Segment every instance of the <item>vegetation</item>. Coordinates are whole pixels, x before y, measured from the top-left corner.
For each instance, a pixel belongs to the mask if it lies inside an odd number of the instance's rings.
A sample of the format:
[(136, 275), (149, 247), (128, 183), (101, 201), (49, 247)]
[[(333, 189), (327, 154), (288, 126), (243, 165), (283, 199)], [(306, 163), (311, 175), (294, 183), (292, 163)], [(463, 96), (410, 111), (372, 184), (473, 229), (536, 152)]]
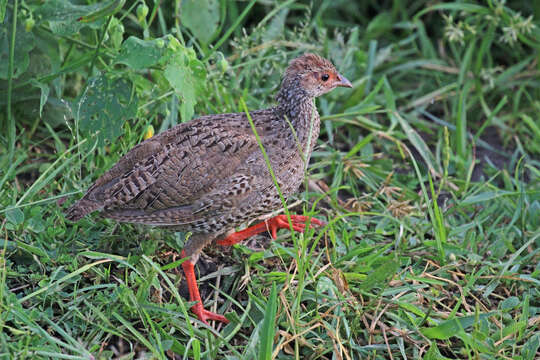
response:
[[(43, 358), (314, 359), (536, 359), (540, 357), (540, 225), (540, 2), (532, 1), (477, 0), (448, 2), (411, 0), (319, 1), (223, 0), (131, 1), (5, 0), (0, 1), (0, 144), (0, 358), (35, 359)], [(327, 220), (327, 225), (300, 235), (281, 230), (277, 241), (261, 235), (233, 248), (208, 248), (199, 264), (202, 293), (211, 309), (227, 314), (232, 323), (208, 328), (190, 316), (178, 256), (185, 234), (115, 222), (92, 215), (75, 224), (66, 222), (62, 212), (98, 177), (143, 138), (200, 115), (263, 108), (271, 104), (287, 61), (307, 50), (325, 56), (354, 84), (354, 88), (337, 90), (316, 101), (323, 120), (321, 134), (302, 192), (289, 205), (289, 210)]]

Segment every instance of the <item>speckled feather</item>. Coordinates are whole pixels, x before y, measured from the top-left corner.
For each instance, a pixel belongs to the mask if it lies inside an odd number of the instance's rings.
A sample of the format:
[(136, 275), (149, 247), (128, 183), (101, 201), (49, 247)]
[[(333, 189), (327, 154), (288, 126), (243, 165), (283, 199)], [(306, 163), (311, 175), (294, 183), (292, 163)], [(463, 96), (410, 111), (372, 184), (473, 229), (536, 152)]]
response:
[[(280, 199), (246, 115), (242, 113), (203, 116), (190, 122), (178, 125), (143, 142), (132, 149), (90, 187), (84, 197), (67, 210), (66, 218), (75, 221), (94, 211), (101, 211), (102, 216), (120, 221), (170, 227), (185, 231), (192, 231), (195, 235), (186, 247), (187, 254), (196, 256), (206, 243), (233, 230), (236, 226), (278, 209), (282, 206)], [(303, 179), (305, 168), (319, 134), (320, 119), (312, 99), (330, 90), (317, 83), (310, 74), (328, 71), (337, 74), (332, 64), (327, 60), (312, 54), (307, 54), (292, 61), (287, 70), (276, 98), (278, 103), (275, 107), (250, 112), (284, 196), (288, 197), (297, 190)]]

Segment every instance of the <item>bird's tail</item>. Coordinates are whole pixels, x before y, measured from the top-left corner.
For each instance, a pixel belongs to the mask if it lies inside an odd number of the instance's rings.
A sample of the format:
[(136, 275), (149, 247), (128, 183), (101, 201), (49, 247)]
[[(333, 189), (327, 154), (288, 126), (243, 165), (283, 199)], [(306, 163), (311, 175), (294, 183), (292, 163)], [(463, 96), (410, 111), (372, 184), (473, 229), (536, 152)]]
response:
[(102, 207), (99, 203), (82, 198), (69, 208), (65, 212), (65, 216), (67, 220), (73, 221), (77, 221), (79, 220), (88, 214)]

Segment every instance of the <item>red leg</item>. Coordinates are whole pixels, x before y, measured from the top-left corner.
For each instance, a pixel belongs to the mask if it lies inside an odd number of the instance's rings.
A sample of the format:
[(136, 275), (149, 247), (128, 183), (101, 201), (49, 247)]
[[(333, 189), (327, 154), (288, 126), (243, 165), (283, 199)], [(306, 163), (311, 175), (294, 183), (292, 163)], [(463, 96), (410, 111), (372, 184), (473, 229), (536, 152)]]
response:
[[(241, 231), (233, 233), (221, 240), (216, 241), (217, 244), (225, 246), (233, 245), (256, 234), (261, 233), (265, 231), (269, 231), (275, 240), (277, 237), (277, 230), (283, 228), (290, 229), (289, 223), (286, 215), (277, 215), (277, 216), (247, 228)], [(295, 215), (291, 215), (292, 230), (300, 232), (303, 232), (305, 228), (305, 223), (308, 219), (308, 216)], [(325, 224), (323, 222), (315, 218), (311, 218), (311, 224), (320, 226)]]
[[(186, 278), (189, 292), (190, 296), (190, 301), (197, 301), (197, 303), (191, 307), (192, 312), (204, 323), (208, 325), (207, 320), (213, 320), (220, 321), (226, 323), (230, 322), (223, 315), (217, 314), (210, 311), (204, 309), (200, 295), (198, 287), (194, 270), (194, 264), (189, 260), (187, 260), (182, 263), (182, 267), (184, 271)], [(185, 252), (182, 250), (181, 255), (183, 258), (186, 257)]]

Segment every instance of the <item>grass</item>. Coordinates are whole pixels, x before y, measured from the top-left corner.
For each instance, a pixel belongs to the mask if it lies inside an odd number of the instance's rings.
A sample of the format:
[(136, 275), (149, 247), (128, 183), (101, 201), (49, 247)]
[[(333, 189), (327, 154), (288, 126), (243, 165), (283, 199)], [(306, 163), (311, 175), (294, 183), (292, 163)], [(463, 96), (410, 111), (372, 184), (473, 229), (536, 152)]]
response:
[[(62, 0), (47, 3), (28, 1), (0, 2), (1, 38), (10, 46), (1, 49), (0, 84), (1, 123), (5, 125), (0, 137), (0, 358), (313, 359), (532, 359), (540, 357), (540, 266), (540, 139), (539, 6), (528, 1), (498, 2), (434, 2), (415, 1), (309, 2), (202, 1), (194, 11), (182, 2), (125, 2), (115, 0), (74, 5)], [(303, 188), (288, 203), (290, 212), (324, 219), (328, 225), (298, 235), (282, 230), (275, 242), (263, 235), (231, 248), (207, 248), (199, 263), (201, 292), (209, 309), (230, 315), (231, 324), (207, 327), (192, 318), (177, 255), (186, 235), (89, 216), (74, 224), (66, 222), (62, 211), (125, 153), (155, 129), (159, 132), (197, 115), (269, 107), (287, 61), (308, 50), (330, 58), (355, 87), (337, 90), (316, 100), (322, 118), (321, 133)]]

